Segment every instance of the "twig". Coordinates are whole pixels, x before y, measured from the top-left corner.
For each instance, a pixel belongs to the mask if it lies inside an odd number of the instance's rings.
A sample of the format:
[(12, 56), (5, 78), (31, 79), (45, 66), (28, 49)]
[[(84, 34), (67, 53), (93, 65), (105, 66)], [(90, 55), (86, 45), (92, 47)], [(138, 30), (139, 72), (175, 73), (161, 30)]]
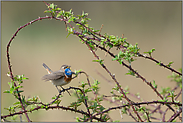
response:
[[(131, 104), (131, 102), (127, 97), (125, 93), (124, 93), (122, 88), (120, 87), (119, 82), (118, 83), (115, 77), (114, 77), (106, 67), (104, 64), (101, 64), (101, 65), (107, 72), (112, 78), (115, 82), (119, 88), (122, 94), (123, 94), (125, 99)], [(79, 36), (83, 41), (84, 43), (85, 41), (85, 43), (91, 51), (95, 57), (99, 60), (99, 58), (92, 49), (86, 42), (86, 41), (83, 40), (83, 38), (82, 37), (78, 35), (78, 38)], [(133, 105), (131, 105), (133, 109), (133, 110), (141, 122), (143, 122), (141, 118), (135, 109)]]
[[(182, 75), (183, 74), (179, 72), (172, 68), (167, 66), (162, 63), (160, 63), (160, 66), (162, 66), (167, 69), (172, 71), (173, 72), (174, 72), (180, 75), (181, 77)], [(154, 58), (143, 55), (139, 53), (138, 52), (138, 56), (141, 57), (151, 60), (157, 63), (159, 63), (159, 61)]]
[(175, 118), (179, 116), (182, 111), (182, 106), (179, 111), (179, 112), (174, 113), (174, 115), (172, 115), (172, 117), (166, 122), (172, 122)]
[(182, 106), (182, 104), (173, 102), (166, 102), (156, 101), (152, 101), (150, 102), (146, 102), (136, 103), (128, 104), (120, 106), (112, 107), (113, 108), (108, 108), (108, 109), (98, 113), (89, 118), (84, 121), (85, 122), (89, 119), (94, 117), (95, 116), (108, 112), (112, 110), (119, 109), (124, 108), (122, 107), (127, 107), (131, 105), (136, 105), (134, 106), (142, 105), (146, 105), (155, 103), (168, 104), (172, 104), (180, 106)]

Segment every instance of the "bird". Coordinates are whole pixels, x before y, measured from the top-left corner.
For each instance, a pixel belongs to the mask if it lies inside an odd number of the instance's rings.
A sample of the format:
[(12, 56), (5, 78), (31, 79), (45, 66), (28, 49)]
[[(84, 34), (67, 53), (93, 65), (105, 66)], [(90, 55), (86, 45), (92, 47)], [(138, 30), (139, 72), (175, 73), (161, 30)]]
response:
[[(65, 64), (61, 66), (60, 70), (54, 72), (44, 63), (43, 62), (43, 67), (47, 70), (48, 74), (44, 75), (42, 78), (42, 80), (48, 81), (52, 82), (53, 86), (54, 84), (55, 86), (59, 92), (60, 93), (61, 93), (61, 89), (60, 91), (57, 86), (59, 86), (64, 90), (65, 90), (62, 86), (70, 83), (72, 79), (72, 75), (76, 73), (74, 72), (72, 72), (70, 68), (72, 66), (65, 65)], [(69, 95), (70, 95), (70, 94), (68, 91)]]

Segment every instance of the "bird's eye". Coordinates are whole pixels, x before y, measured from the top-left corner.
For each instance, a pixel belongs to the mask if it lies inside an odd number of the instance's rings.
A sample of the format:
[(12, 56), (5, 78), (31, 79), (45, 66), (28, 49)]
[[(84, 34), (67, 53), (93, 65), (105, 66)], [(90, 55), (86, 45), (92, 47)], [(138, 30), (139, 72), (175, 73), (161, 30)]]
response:
[(64, 69), (65, 69), (68, 67), (66, 66), (61, 67)]

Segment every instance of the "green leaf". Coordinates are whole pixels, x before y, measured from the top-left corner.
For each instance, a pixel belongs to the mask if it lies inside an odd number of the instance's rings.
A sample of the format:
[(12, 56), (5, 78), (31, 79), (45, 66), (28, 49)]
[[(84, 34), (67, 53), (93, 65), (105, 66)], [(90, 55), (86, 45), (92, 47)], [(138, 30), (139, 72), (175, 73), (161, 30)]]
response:
[(105, 109), (103, 106), (99, 106), (101, 107), (99, 108), (101, 112)]
[(57, 6), (56, 4), (55, 6), (53, 2), (52, 4), (50, 4), (49, 8), (54, 9), (56, 9), (56, 5)]
[(76, 121), (78, 122), (82, 122), (82, 119), (81, 121), (79, 117), (76, 117)]
[(23, 92), (25, 92), (21, 90), (15, 92), (19, 93)]
[(160, 62), (155, 65), (157, 65), (161, 66), (161, 60)]
[(169, 87), (165, 88), (161, 88), (161, 90), (160, 94), (164, 95), (164, 96), (169, 93), (169, 91), (172, 89)]
[(68, 23), (72, 21), (73, 23), (75, 19), (75, 17), (71, 17), (68, 21)]
[[(168, 76), (168, 78), (173, 78), (170, 80), (176, 82), (177, 85), (181, 88), (182, 88), (182, 76), (180, 75), (178, 75), (173, 72), (172, 75)], [(182, 74), (181, 70), (180, 71)]]
[(122, 64), (123, 60), (118, 60), (119, 63)]
[(45, 106), (43, 105), (41, 105), (42, 110)]
[(67, 27), (68, 35), (67, 34), (66, 38), (71, 34), (73, 34), (74, 30), (73, 28)]
[(13, 94), (14, 90), (14, 88), (10, 88), (10, 93)]
[(102, 118), (106, 123), (107, 121), (107, 120), (111, 119), (107, 117), (107, 114), (106, 114), (102, 116)]
[(153, 87), (157, 89), (157, 84), (156, 86), (154, 79), (152, 84), (153, 86)]
[(129, 70), (128, 73), (124, 74), (126, 75), (130, 75), (135, 76), (135, 73), (133, 71)]
[(44, 13), (51, 13), (53, 11), (49, 10), (45, 10)]
[(120, 58), (116, 55), (114, 56), (116, 57), (111, 60), (113, 61), (118, 60)]
[(19, 87), (18, 86), (13, 89), (17, 90)]
[(99, 32), (101, 30), (93, 30), (93, 32)]
[(101, 65), (105, 63), (102, 61), (105, 61), (100, 59), (98, 60), (93, 60), (93, 62), (99, 62)]
[(151, 54), (155, 51), (154, 47), (153, 49), (149, 50), (151, 51), (145, 52), (143, 53), (148, 53), (150, 56), (151, 58)]
[(12, 105), (21, 104), (20, 102), (16, 102)]
[(82, 104), (77, 102), (73, 102), (70, 104), (71, 105), (67, 107), (73, 107), (76, 111), (77, 109), (77, 108)]
[(155, 51), (154, 47), (153, 49), (150, 50), (151, 53)]
[(10, 93), (10, 91), (8, 90), (6, 90), (2, 93)]
[(49, 109), (48, 106), (45, 106), (45, 109), (48, 110)]
[(114, 120), (116, 121), (112, 121), (115, 122), (120, 122), (120, 120)]
[(127, 114), (127, 110), (126, 112), (127, 108), (125, 107), (121, 109), (122, 113), (123, 114)]
[(54, 10), (60, 11), (61, 9), (62, 8), (57, 8)]
[(85, 83), (82, 81), (80, 86), (78, 86), (83, 88), (87, 85), (89, 84), (87, 83)]
[(81, 69), (79, 70), (75, 70), (75, 75), (78, 76), (78, 72), (79, 73), (83, 70)]
[(10, 88), (14, 87), (14, 83), (12, 82), (8, 82), (8, 83), (10, 87)]
[(108, 45), (111, 49), (113, 47), (113, 43), (112, 45), (111, 43), (107, 42), (107, 47)]
[(168, 101), (167, 97), (164, 97), (163, 100), (163, 102), (168, 102)]
[(61, 13), (58, 13), (56, 16), (56, 18), (60, 17), (61, 15)]
[(172, 60), (171, 63), (170, 61), (168, 65), (165, 66), (171, 67), (171, 66), (174, 62)]
[(88, 88), (89, 89), (85, 89), (84, 92), (85, 93), (91, 92), (92, 90)]

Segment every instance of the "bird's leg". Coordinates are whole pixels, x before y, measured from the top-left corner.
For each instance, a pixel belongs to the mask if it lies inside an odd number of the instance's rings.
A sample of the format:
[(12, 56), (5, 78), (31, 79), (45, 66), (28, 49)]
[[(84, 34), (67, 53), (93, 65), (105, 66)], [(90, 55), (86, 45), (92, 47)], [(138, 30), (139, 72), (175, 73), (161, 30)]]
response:
[[(68, 90), (66, 90), (70, 96), (71, 96), (71, 95)], [(61, 85), (60, 87), (65, 91), (65, 90)]]
[(61, 91), (60, 88), (59, 90), (57, 86), (55, 86), (57, 89), (60, 95)]

